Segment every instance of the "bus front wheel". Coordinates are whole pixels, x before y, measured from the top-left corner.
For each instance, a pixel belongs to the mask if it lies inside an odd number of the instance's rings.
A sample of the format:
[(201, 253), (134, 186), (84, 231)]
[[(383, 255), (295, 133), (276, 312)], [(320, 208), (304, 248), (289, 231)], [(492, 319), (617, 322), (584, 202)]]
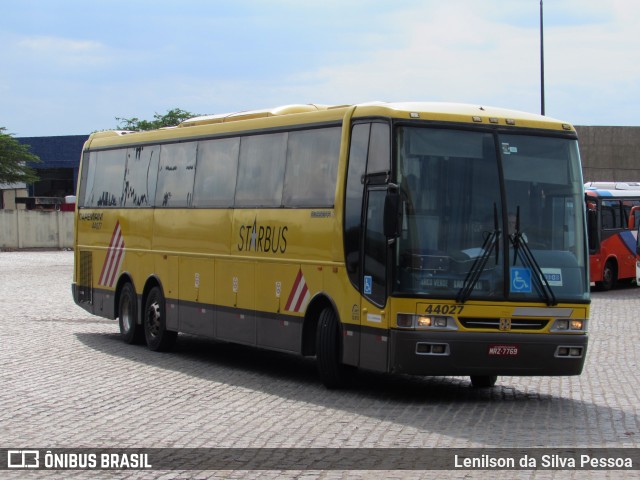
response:
[(317, 365), (320, 378), (325, 386), (330, 389), (340, 388), (346, 386), (349, 368), (341, 363), (340, 332), (340, 325), (336, 314), (332, 308), (325, 308), (320, 314), (317, 327), (316, 344)]
[(175, 344), (178, 332), (166, 330), (166, 303), (164, 297), (160, 288), (156, 286), (152, 288), (147, 296), (145, 304), (144, 323), (144, 330), (148, 348), (153, 351), (168, 351), (172, 349)]
[(125, 283), (122, 288), (120, 293), (118, 307), (119, 326), (121, 335), (126, 343), (131, 344), (141, 344), (144, 340), (144, 329), (142, 325), (138, 324), (137, 301), (135, 291), (131, 283)]

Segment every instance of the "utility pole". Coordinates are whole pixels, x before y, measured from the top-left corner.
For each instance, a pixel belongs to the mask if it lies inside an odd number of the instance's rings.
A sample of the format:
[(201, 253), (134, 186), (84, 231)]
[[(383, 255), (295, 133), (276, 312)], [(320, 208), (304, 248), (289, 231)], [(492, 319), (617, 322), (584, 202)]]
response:
[(543, 25), (543, 0), (540, 0), (540, 72), (541, 78), (540, 82), (541, 86), (541, 115), (545, 115), (545, 103), (544, 68), (544, 48)]

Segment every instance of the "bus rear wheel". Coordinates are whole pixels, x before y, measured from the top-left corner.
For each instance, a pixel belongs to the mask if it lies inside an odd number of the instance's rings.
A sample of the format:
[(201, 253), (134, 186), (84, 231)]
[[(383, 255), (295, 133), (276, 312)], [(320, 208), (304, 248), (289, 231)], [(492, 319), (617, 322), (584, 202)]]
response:
[(349, 374), (352, 369), (341, 363), (340, 332), (340, 325), (336, 314), (332, 308), (325, 308), (320, 314), (317, 327), (316, 344), (317, 365), (320, 378), (325, 386), (330, 389), (334, 389), (344, 387), (347, 382)]
[(125, 283), (120, 292), (118, 308), (119, 326), (120, 332), (126, 344), (141, 344), (144, 340), (144, 329), (142, 325), (138, 324), (137, 299), (134, 288), (131, 283)]
[(595, 283), (599, 290), (603, 291), (607, 291), (612, 289), (616, 285), (617, 281), (617, 268), (615, 262), (611, 260), (608, 260), (605, 265), (603, 271), (602, 277), (602, 281)]
[(144, 323), (144, 330), (148, 348), (153, 351), (168, 351), (172, 349), (175, 344), (178, 332), (166, 330), (166, 303), (164, 297), (160, 288), (156, 286), (152, 288), (147, 296), (145, 304)]
[(490, 388), (494, 386), (497, 380), (497, 376), (485, 375), (472, 375), (470, 377), (471, 383), (474, 388)]

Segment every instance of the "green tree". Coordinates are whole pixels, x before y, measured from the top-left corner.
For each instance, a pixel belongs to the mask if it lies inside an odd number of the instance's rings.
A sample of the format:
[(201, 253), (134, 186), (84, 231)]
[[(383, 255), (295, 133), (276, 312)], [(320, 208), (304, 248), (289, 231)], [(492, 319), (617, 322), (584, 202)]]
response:
[(141, 120), (137, 117), (129, 118), (122, 118), (116, 117), (118, 124), (117, 129), (122, 130), (131, 130), (135, 131), (146, 130), (151, 130), (166, 127), (177, 126), (180, 122), (199, 115), (182, 110), (178, 108), (173, 108), (163, 115), (156, 113), (153, 120)]
[(38, 180), (35, 170), (27, 165), (40, 162), (40, 158), (29, 151), (29, 146), (21, 143), (12, 137), (12, 134), (6, 134), (6, 127), (0, 127), (0, 184), (27, 183), (32, 183)]

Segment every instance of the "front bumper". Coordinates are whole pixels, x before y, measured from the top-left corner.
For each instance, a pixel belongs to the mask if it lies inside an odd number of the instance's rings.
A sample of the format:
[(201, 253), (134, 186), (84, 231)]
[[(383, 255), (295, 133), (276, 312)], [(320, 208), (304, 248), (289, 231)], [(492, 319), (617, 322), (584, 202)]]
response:
[[(389, 368), (391, 372), (418, 375), (436, 376), (443, 375), (465, 376), (476, 375), (536, 376), (553, 376), (578, 375), (582, 372), (587, 350), (588, 338), (587, 334), (528, 334), (461, 332), (436, 332), (392, 330), (390, 336), (390, 347)], [(580, 351), (580, 355), (565, 355), (564, 347), (573, 348), (573, 352)], [(439, 353), (425, 352), (432, 345), (445, 346), (432, 349)]]

